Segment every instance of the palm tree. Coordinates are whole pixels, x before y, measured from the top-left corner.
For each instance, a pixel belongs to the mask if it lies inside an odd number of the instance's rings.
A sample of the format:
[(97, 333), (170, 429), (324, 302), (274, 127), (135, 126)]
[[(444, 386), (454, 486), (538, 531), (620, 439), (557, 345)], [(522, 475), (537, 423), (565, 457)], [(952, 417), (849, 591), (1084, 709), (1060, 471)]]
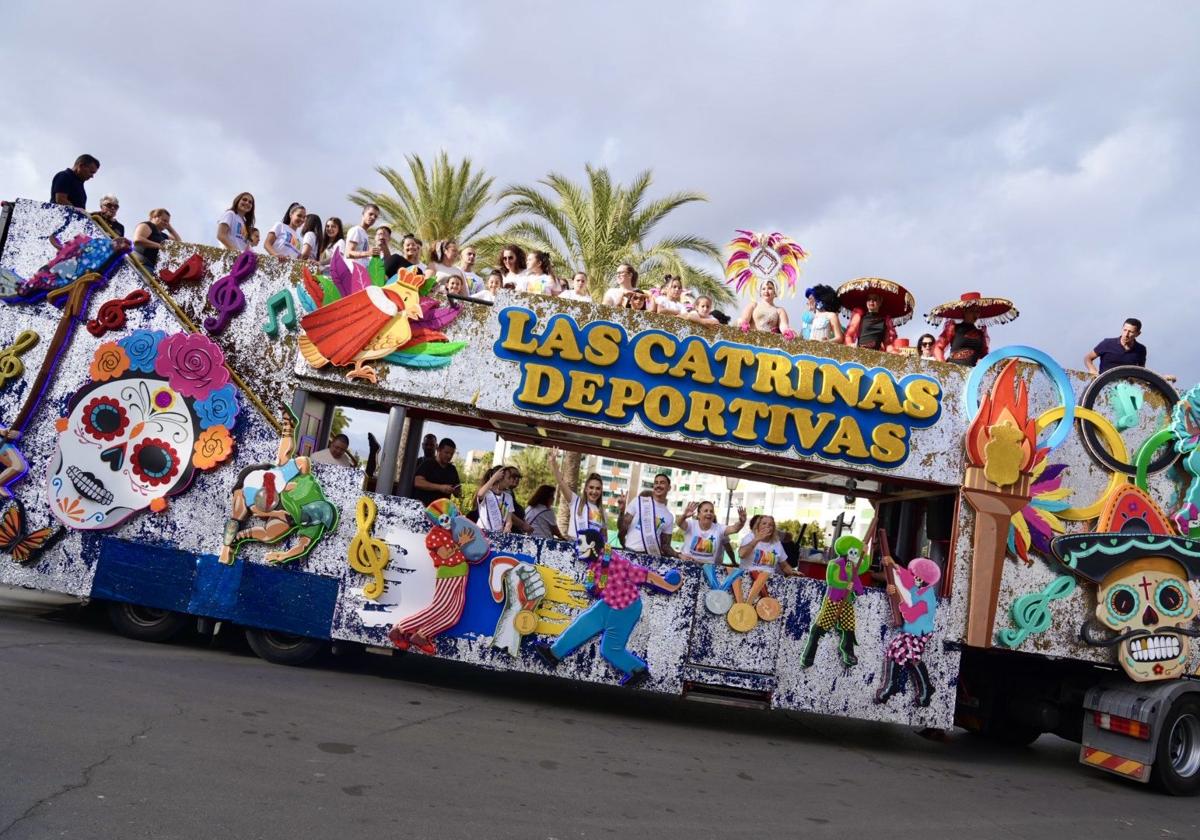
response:
[(372, 202), (380, 208), (382, 222), (390, 226), (397, 235), (411, 231), (426, 243), (450, 238), (461, 243), (468, 241), (491, 222), (472, 226), (483, 208), (491, 199), (491, 191), (494, 179), (479, 171), (474, 172), (471, 158), (465, 158), (456, 166), (452, 165), (445, 150), (439, 152), (430, 172), (419, 155), (406, 155), (411, 183), (395, 168), (380, 166), (375, 169), (388, 183), (395, 194), (375, 192), (361, 187), (347, 198), (360, 207)]
[(593, 295), (603, 294), (620, 263), (627, 262), (648, 276), (670, 273), (682, 276), (687, 287), (711, 295), (716, 303), (728, 303), (733, 297), (718, 274), (689, 263), (687, 256), (701, 256), (718, 262), (720, 252), (714, 243), (696, 235), (680, 234), (649, 242), (653, 229), (673, 211), (689, 203), (708, 201), (703, 194), (692, 191), (677, 192), (649, 202), (646, 195), (653, 179), (649, 169), (640, 174), (627, 186), (615, 184), (607, 168), (586, 166), (587, 184), (577, 183), (560, 174), (551, 173), (538, 183), (549, 188), (548, 194), (533, 185), (513, 185), (498, 196), (511, 202), (495, 221), (499, 224), (514, 222), (501, 232), (493, 233), (477, 241), (480, 263), (493, 262), (505, 244), (550, 253), (556, 274), (567, 276), (578, 269), (586, 272)]

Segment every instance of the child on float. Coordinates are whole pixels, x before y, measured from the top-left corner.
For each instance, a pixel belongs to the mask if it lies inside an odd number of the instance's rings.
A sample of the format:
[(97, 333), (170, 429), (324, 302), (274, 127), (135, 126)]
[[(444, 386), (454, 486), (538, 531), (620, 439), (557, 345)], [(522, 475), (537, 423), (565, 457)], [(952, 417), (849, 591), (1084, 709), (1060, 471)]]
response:
[(514, 522), (515, 500), (509, 489), (509, 468), (502, 465), (491, 468), (485, 476), (484, 482), (477, 491), (476, 498), (479, 514), (478, 525), (485, 530), (506, 533), (513, 531)]
[(712, 298), (706, 295), (702, 295), (696, 298), (695, 304), (693, 309), (686, 313), (684, 317), (688, 320), (698, 323), (710, 326), (718, 326), (721, 322), (716, 318), (712, 314), (714, 306)]
[(708, 501), (697, 503), (691, 501), (677, 518), (677, 525), (684, 533), (683, 548), (680, 555), (683, 559), (698, 563), (709, 564), (716, 564), (722, 552), (725, 535), (740, 531), (746, 522), (746, 511), (744, 507), (738, 507), (739, 520), (732, 526), (726, 526), (716, 522), (714, 503)]

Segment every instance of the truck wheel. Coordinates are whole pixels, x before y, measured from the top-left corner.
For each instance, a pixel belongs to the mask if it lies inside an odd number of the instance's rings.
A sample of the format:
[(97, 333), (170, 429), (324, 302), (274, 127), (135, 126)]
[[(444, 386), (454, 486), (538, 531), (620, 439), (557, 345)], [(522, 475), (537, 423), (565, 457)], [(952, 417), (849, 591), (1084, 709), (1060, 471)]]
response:
[(273, 664), (297, 666), (308, 662), (321, 652), (325, 644), (322, 640), (273, 631), (249, 628), (244, 632), (250, 647), (257, 656)]
[(129, 638), (150, 642), (165, 642), (179, 635), (188, 625), (190, 617), (184, 614), (160, 609), (119, 602), (111, 602), (107, 607), (109, 619), (118, 633)]
[(1194, 693), (1179, 698), (1168, 713), (1160, 730), (1153, 771), (1153, 780), (1160, 789), (1169, 794), (1179, 796), (1200, 795), (1200, 701)]

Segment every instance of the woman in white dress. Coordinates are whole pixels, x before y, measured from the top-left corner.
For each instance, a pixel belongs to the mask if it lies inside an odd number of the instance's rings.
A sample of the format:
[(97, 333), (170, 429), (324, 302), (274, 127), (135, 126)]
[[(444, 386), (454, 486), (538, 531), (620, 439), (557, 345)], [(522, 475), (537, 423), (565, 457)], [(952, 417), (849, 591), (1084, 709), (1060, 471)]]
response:
[(679, 316), (685, 315), (687, 311), (687, 305), (682, 301), (683, 291), (682, 279), (668, 274), (659, 294), (652, 299), (650, 311)]

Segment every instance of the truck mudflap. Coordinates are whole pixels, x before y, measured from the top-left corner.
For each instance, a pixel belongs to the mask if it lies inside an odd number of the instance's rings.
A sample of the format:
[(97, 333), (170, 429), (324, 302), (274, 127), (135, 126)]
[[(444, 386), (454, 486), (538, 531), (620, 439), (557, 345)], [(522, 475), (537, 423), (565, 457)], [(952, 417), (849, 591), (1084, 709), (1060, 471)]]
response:
[(1172, 681), (1134, 684), (1103, 684), (1093, 687), (1086, 692), (1083, 705), (1084, 717), (1079, 762), (1085, 765), (1143, 783), (1149, 782), (1157, 751), (1163, 722), (1177, 698), (1188, 693), (1200, 694), (1200, 681), (1181, 679)]

